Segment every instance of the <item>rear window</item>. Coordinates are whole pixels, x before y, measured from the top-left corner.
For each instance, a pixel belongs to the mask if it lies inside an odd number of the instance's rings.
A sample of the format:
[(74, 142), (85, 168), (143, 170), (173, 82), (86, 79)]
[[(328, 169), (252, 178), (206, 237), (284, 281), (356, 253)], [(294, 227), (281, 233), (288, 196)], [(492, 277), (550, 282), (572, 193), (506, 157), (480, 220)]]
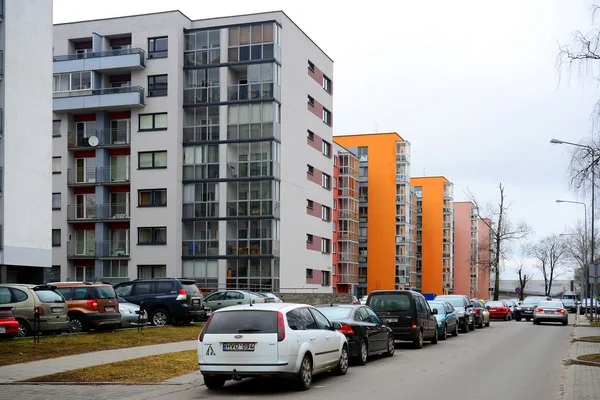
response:
[(212, 317), (206, 331), (207, 334), (226, 334), (249, 333), (277, 333), (277, 313), (272, 311), (231, 311), (215, 312)]
[(563, 303), (559, 301), (541, 301), (538, 306), (541, 307), (560, 308), (562, 308), (563, 307)]
[(42, 303), (64, 303), (65, 301), (63, 297), (58, 293), (52, 290), (46, 289), (42, 289), (44, 290), (35, 290), (35, 292), (39, 299)]
[(461, 297), (450, 297), (438, 296), (434, 299), (437, 300), (447, 302), (451, 304), (452, 306), (457, 307), (464, 307), (465, 305), (464, 299)]
[(200, 296), (201, 294), (198, 288), (195, 284), (184, 284), (182, 285), (186, 292), (186, 293), (194, 295)]
[(112, 286), (99, 286), (101, 287), (96, 287), (97, 298), (100, 299), (115, 299), (116, 297), (115, 291), (113, 290)]
[(564, 299), (563, 298), (562, 303), (566, 305), (569, 304), (575, 304), (575, 301), (572, 299)]
[(347, 307), (318, 307), (319, 311), (320, 311), (330, 320), (337, 320), (348, 319), (353, 308)]
[(523, 304), (536, 304), (540, 302), (540, 301), (544, 301), (547, 299), (544, 297), (527, 297), (523, 302)]
[(488, 306), (503, 307), (506, 305), (503, 302), (499, 301), (491, 301), (485, 304)]
[(390, 312), (395, 311), (411, 311), (412, 307), (411, 296), (404, 293), (398, 294), (383, 294), (372, 296), (368, 304), (375, 312), (386, 311)]
[(434, 309), (437, 310), (439, 316), (440, 315), (445, 315), (446, 313), (445, 308), (443, 303), (429, 303), (431, 309), (434, 310)]

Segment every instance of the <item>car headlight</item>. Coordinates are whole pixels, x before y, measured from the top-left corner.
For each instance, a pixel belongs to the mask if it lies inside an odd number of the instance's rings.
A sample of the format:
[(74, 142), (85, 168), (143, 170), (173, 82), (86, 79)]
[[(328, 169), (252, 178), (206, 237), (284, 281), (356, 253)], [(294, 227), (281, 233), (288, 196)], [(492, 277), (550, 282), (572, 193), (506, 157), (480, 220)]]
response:
[(442, 322), (441, 321), (437, 321), (437, 325), (440, 326), (442, 326)]
[(461, 311), (460, 311), (457, 313), (458, 317), (464, 317), (465, 313)]
[(521, 307), (515, 307), (517, 308), (515, 309), (520, 311), (521, 309)]
[(122, 313), (131, 313), (131, 311), (129, 309), (121, 307), (119, 307), (119, 312)]

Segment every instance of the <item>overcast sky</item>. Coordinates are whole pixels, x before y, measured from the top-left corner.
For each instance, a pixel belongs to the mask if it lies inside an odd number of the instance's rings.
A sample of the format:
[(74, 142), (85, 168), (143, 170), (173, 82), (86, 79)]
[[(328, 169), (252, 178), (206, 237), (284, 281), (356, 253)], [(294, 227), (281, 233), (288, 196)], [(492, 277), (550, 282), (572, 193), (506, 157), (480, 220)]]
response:
[(506, 195), (513, 203), (510, 217), (512, 221), (526, 220), (539, 237), (565, 231), (584, 215), (580, 206), (554, 203), (556, 198), (573, 199), (565, 178), (569, 155), (569, 148), (548, 144), (553, 137), (576, 142), (591, 134), (590, 114), (599, 94), (595, 83), (575, 79), (559, 82), (555, 64), (558, 42), (565, 43), (574, 29), (587, 30), (591, 25), (588, 0), (506, 0), (499, 2), (464, 1), (380, 1), (358, 2), (320, 1), (310, 5), (302, 1), (236, 0), (218, 1), (162, 0), (105, 0), (101, 2), (84, 0), (54, 0), (54, 23), (179, 9), (193, 19), (278, 10), (282, 9), (334, 60), (335, 102), (335, 134), (394, 130), (412, 143), (412, 175), (444, 175), (455, 184), (455, 200), (464, 200), (467, 187), (475, 193), (480, 203), (497, 202), (499, 181), (506, 185)]

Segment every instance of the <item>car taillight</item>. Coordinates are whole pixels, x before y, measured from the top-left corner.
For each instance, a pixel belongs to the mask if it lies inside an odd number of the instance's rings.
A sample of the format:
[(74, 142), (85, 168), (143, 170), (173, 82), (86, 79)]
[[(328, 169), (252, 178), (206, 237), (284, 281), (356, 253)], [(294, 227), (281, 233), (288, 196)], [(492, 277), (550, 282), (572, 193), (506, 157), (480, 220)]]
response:
[(337, 330), (339, 332), (345, 335), (353, 335), (354, 333), (354, 331), (350, 325), (346, 324), (341, 324), (341, 328)]
[(42, 307), (34, 307), (34, 313), (38, 313), (40, 317), (43, 317), (44, 315), (44, 311)]
[(206, 331), (214, 315), (215, 314), (211, 314), (210, 316), (203, 327), (200, 334), (198, 338), (199, 342), (202, 342)]
[(535, 309), (535, 312), (542, 312), (543, 310), (543, 309), (538, 307), (538, 308)]
[(413, 328), (417, 328), (418, 327), (418, 323), (417, 319), (413, 319), (411, 323), (411, 327)]
[(479, 315), (481, 311), (478, 307), (476, 310), (475, 308), (475, 312), (478, 316)]
[(277, 338), (278, 342), (282, 342), (285, 339), (286, 335), (286, 331), (284, 317), (282, 313), (278, 311), (277, 320)]
[(87, 300), (87, 304), (88, 308), (89, 308), (96, 311), (98, 310), (98, 304), (97, 300)]
[(508, 312), (508, 308), (506, 307), (502, 307), (502, 312)]
[(267, 301), (267, 299), (263, 299), (260, 303), (266, 303)]
[(557, 312), (561, 313), (565, 313), (565, 310), (563, 309), (558, 309)]
[(187, 295), (186, 290), (182, 288), (183, 289), (179, 289), (177, 298), (175, 299), (178, 301), (182, 301), (187, 299)]

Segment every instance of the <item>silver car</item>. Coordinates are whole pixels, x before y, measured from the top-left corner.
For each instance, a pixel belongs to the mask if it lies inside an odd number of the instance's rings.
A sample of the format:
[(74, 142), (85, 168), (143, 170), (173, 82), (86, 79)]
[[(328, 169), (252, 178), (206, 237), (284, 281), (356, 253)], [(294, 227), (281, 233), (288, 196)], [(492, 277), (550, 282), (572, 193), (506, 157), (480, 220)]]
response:
[(534, 311), (533, 318), (533, 324), (539, 325), (542, 321), (547, 322), (561, 322), (563, 326), (568, 324), (568, 312), (561, 301), (541, 301), (537, 306)]
[(148, 321), (148, 317), (146, 312), (144, 310), (141, 316), (139, 314), (140, 307), (138, 305), (131, 303), (120, 297), (118, 297), (119, 307), (119, 311), (121, 315), (121, 327), (125, 328), (130, 327), (135, 327), (139, 325), (145, 325)]

